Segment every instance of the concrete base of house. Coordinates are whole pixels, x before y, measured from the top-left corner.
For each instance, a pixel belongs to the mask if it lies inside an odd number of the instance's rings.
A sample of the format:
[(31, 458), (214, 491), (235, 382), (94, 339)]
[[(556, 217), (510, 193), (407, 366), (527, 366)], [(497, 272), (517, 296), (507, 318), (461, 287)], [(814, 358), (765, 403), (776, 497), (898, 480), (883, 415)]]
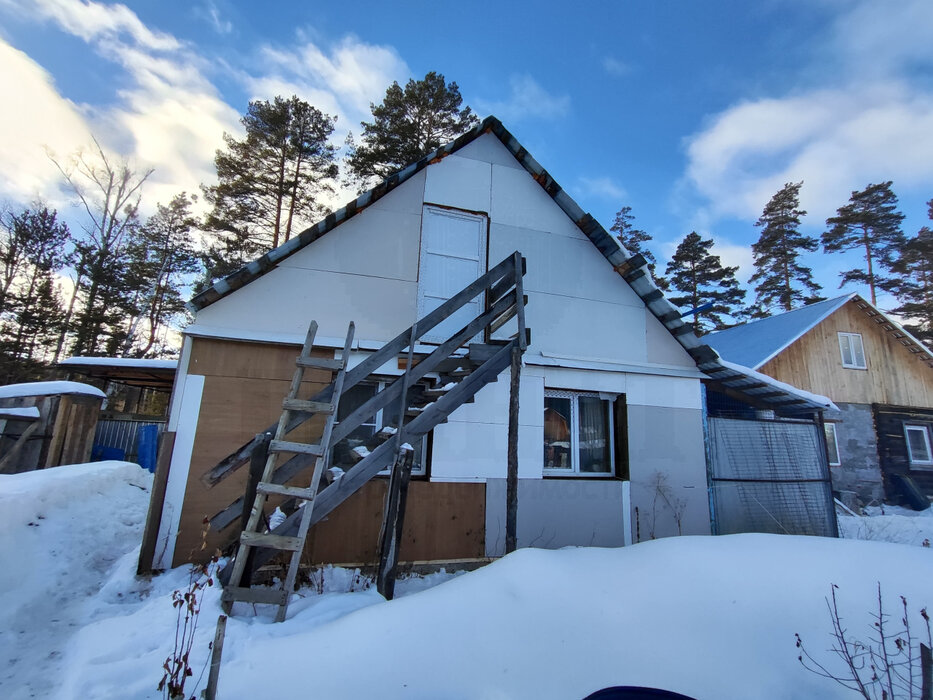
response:
[(876, 433), (871, 406), (866, 404), (844, 403), (836, 402), (841, 411), (840, 422), (835, 423), (838, 447), (841, 465), (831, 467), (832, 485), (835, 496), (848, 507), (857, 510), (863, 506), (880, 503), (884, 498), (883, 480), (880, 465)]

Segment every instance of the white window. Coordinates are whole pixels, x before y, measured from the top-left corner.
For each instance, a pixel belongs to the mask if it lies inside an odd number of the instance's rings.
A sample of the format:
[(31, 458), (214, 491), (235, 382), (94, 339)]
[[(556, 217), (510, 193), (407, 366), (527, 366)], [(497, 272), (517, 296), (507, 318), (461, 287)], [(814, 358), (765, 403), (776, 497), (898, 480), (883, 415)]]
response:
[[(334, 466), (349, 470), (361, 456), (366, 454), (365, 450), (375, 448), (374, 439), (377, 433), (385, 426), (397, 427), (398, 401), (392, 401), (389, 405), (377, 412), (375, 416), (352, 431), (349, 435), (334, 446), (332, 462)], [(360, 384), (349, 389), (342, 395), (339, 403), (335, 425), (350, 415), (385, 386), (385, 382)], [(419, 440), (413, 442), (415, 452), (411, 475), (426, 475), (425, 459), (426, 435)], [(390, 470), (386, 469), (379, 474), (388, 474)], [(354, 449), (358, 451), (356, 456), (350, 454)]]
[(905, 424), (905, 435), (909, 458), (911, 466), (933, 466), (933, 453), (931, 453), (930, 426), (922, 424)]
[[(486, 254), (487, 216), (429, 206), (425, 206), (423, 211), (421, 252), (419, 270), (418, 303), (418, 317), (422, 318), (483, 275), (486, 271)], [(422, 337), (425, 342), (443, 342), (483, 311), (484, 298), (479, 294), (476, 299), (466, 305)]]
[(861, 334), (851, 333), (839, 332), (838, 335), (843, 368), (867, 369), (863, 343)]
[(839, 466), (841, 465), (836, 432), (836, 427), (834, 423), (825, 423), (824, 428), (827, 448), (828, 462), (830, 466)]
[(596, 394), (589, 394), (546, 390), (544, 402), (544, 474), (550, 475), (611, 476), (615, 474), (614, 465), (612, 403)]

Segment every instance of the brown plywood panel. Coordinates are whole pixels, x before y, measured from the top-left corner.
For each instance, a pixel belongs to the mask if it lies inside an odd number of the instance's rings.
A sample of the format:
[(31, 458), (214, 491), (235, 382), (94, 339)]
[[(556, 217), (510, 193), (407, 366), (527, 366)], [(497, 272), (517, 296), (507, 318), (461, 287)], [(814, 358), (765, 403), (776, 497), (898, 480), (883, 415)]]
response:
[[(929, 407), (933, 407), (933, 370), (857, 307), (856, 302), (850, 301), (799, 339), (775, 358), (759, 368), (763, 373), (806, 390), (825, 395), (836, 401), (850, 403), (880, 403)], [(867, 370), (842, 368), (838, 337), (838, 332), (859, 333), (862, 337), (866, 359)]]
[[(300, 353), (300, 346), (198, 338), (193, 338), (191, 357), (188, 368), (188, 373), (209, 376), (291, 380), (295, 369), (295, 362)], [(304, 373), (304, 380), (312, 382), (330, 383), (333, 373), (324, 370), (310, 369)], [(314, 349), (311, 354), (318, 357), (334, 358), (334, 351), (326, 349)]]
[[(435, 483), (424, 481), (410, 482), (400, 555), (401, 562), (482, 558), (485, 554), (485, 483)], [(387, 479), (375, 478), (337, 508), (327, 519), (314, 527), (309, 540), (307, 562), (312, 563), (375, 563), (387, 484)]]

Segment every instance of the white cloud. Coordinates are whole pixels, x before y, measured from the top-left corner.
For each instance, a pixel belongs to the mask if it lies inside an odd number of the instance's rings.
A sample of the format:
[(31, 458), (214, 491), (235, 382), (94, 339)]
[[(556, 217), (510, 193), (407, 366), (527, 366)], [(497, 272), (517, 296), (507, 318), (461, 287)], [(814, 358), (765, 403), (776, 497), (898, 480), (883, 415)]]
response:
[(556, 119), (565, 116), (570, 111), (570, 98), (566, 95), (551, 95), (529, 75), (513, 75), (510, 79), (510, 95), (503, 101), (490, 101), (479, 99), (475, 101), (479, 113), (495, 115), (507, 124), (514, 123), (530, 118)]
[(610, 177), (597, 177), (599, 178), (579, 177), (579, 183), (574, 189), (579, 196), (590, 196), (616, 200), (616, 201), (624, 199), (627, 195), (625, 189), (619, 185)]
[(933, 184), (933, 92), (927, 79), (916, 75), (919, 67), (933, 65), (933, 4), (925, 0), (892, 4), (863, 1), (845, 5), (813, 69), (825, 72), (824, 84), (817, 89), (739, 103), (714, 116), (703, 130), (688, 139), (686, 180), (709, 201), (709, 216), (757, 217), (771, 196), (786, 182), (804, 180), (800, 201), (812, 221), (824, 219), (847, 201), (851, 192), (874, 182), (894, 179), (895, 186), (924, 187)]
[(109, 5), (88, 0), (35, 0), (36, 9), (48, 19), (55, 21), (63, 30), (87, 41), (103, 39), (113, 40), (123, 35), (129, 35), (133, 42), (148, 49), (160, 51), (170, 51), (180, 48), (180, 42), (169, 34), (154, 32), (145, 26), (134, 12), (122, 4)]
[(618, 77), (629, 74), (632, 70), (631, 66), (613, 57), (605, 57), (602, 63), (604, 70), (609, 74)]
[(203, 7), (197, 9), (197, 13), (206, 18), (216, 33), (223, 35), (231, 34), (233, 30), (233, 23), (223, 18), (217, 5), (210, 0), (207, 0)]
[(367, 44), (350, 34), (328, 50), (306, 39), (292, 50), (267, 46), (260, 49), (262, 75), (242, 74), (241, 79), (255, 99), (270, 99), (276, 95), (288, 96), (295, 94), (327, 113), (338, 117), (338, 139), (349, 130), (358, 131), (358, 121), (371, 119), (370, 104), (382, 102), (386, 89), (394, 80), (404, 85), (410, 74), (408, 66), (392, 47)]
[(90, 132), (79, 107), (64, 99), (58, 94), (51, 76), (25, 54), (0, 39), (0, 92), (6, 96), (6, 104), (0, 112), (0, 196), (24, 203), (37, 197), (56, 199), (58, 172), (46, 155), (46, 148), (61, 153), (71, 152), (81, 145), (90, 143)]

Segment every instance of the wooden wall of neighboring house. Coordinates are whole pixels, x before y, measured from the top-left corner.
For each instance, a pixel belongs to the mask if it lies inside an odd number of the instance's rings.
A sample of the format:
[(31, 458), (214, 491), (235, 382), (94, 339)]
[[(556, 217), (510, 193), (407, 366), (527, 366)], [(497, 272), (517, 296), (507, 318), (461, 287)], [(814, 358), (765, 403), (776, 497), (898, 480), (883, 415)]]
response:
[[(212, 488), (205, 487), (200, 478), (222, 459), (278, 419), (300, 348), (295, 346), (194, 338), (187, 373), (206, 377), (203, 392), (173, 565), (209, 556), (215, 548), (225, 546), (237, 535), (238, 522), (220, 533), (207, 533), (205, 547), (201, 549), (204, 518), (213, 516), (244, 494), (248, 468), (244, 466)], [(481, 557), (484, 553), (483, 529), (485, 497), (484, 484), (436, 484), (414, 481), (411, 486), (405, 536), (401, 551), (403, 561), (409, 555), (416, 559)], [(373, 558), (381, 520), (384, 481), (377, 478), (339, 507), (309, 539), (309, 555), (314, 562), (365, 562)], [(330, 371), (307, 370), (300, 396), (307, 399), (330, 382)], [(289, 434), (289, 439), (312, 442), (320, 438), (323, 416)], [(291, 483), (310, 481), (310, 468)], [(314, 350), (315, 355), (333, 358), (333, 350)]]
[[(758, 370), (763, 373), (805, 390), (828, 396), (835, 402), (869, 404), (876, 403), (923, 407), (933, 407), (933, 370), (925, 364), (920, 356), (912, 353), (861, 311), (850, 301)], [(838, 332), (859, 333), (862, 337), (868, 370), (843, 368), (838, 339)]]
[(905, 434), (905, 423), (933, 424), (933, 409), (919, 410), (904, 406), (889, 406), (874, 404), (872, 408), (878, 439), (878, 450), (885, 482), (885, 489), (890, 498), (899, 492), (896, 486), (890, 482), (890, 475), (895, 474), (909, 476), (928, 497), (933, 497), (933, 468), (911, 468)]

